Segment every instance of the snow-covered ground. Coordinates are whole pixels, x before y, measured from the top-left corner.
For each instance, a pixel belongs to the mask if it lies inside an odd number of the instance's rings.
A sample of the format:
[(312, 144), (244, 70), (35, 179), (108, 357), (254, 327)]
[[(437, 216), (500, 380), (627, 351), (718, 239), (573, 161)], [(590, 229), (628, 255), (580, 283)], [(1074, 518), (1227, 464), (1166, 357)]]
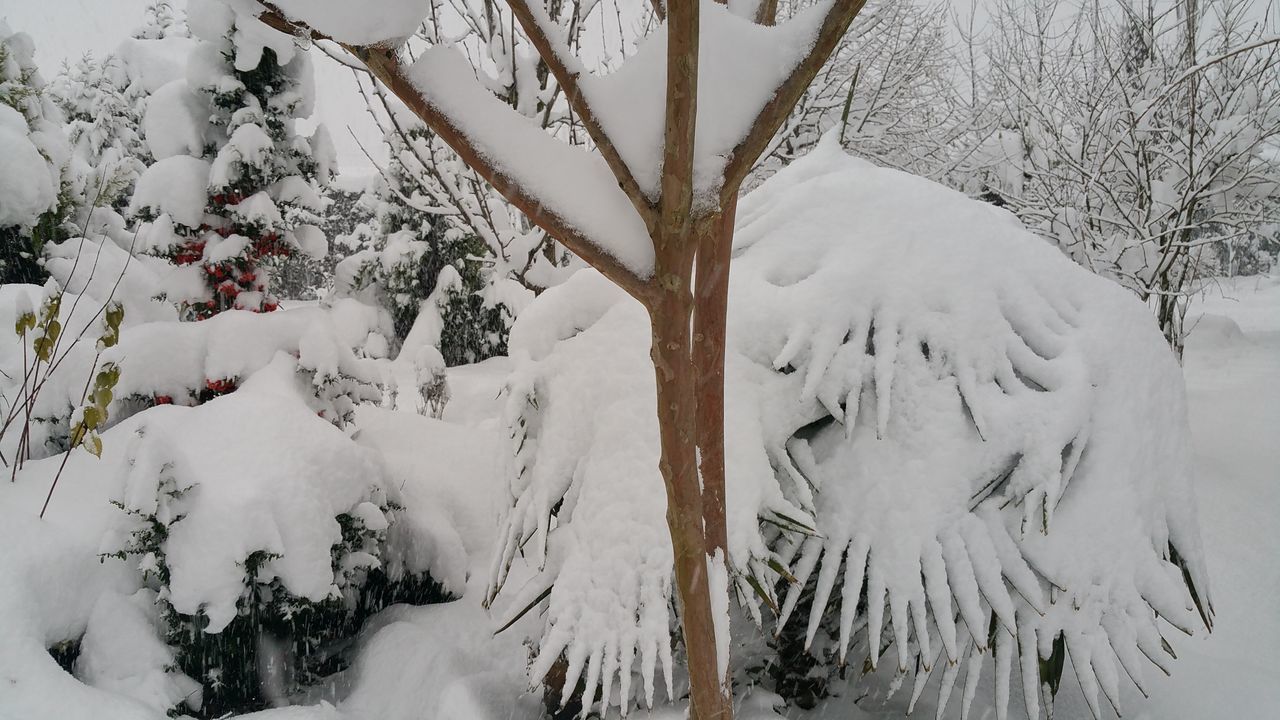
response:
[(1189, 338), (1185, 361), (1201, 523), (1217, 613), (1214, 631), (1210, 637), (1170, 638), (1179, 654), (1172, 678), (1159, 677), (1151, 686), (1152, 696), (1134, 716), (1140, 718), (1268, 718), (1280, 716), (1280, 497), (1280, 277), (1235, 279), (1211, 290), (1193, 308), (1188, 327), (1199, 320)]
[[(1191, 415), (1200, 517), (1217, 613), (1213, 635), (1168, 636), (1179, 657), (1169, 678), (1148, 671), (1149, 700), (1126, 690), (1124, 716), (1154, 720), (1248, 719), (1276, 717), (1280, 705), (1276, 670), (1280, 657), (1280, 489), (1280, 277), (1237, 279), (1212, 289), (1193, 306), (1185, 368)], [(376, 448), (385, 456), (387, 479), (409, 497), (432, 492), (451, 519), (470, 573), (463, 599), (450, 604), (389, 610), (373, 620), (362, 635), (361, 662), (329, 695), (312, 697), (315, 705), (256, 713), (255, 720), (389, 720), (417, 718), (458, 718), (462, 720), (535, 720), (542, 705), (526, 688), (524, 634), (536, 634), (536, 627), (517, 628), (494, 637), (495, 618), (508, 608), (500, 601), (491, 615), (479, 605), (489, 558), (497, 478), (487, 470), (500, 403), (494, 397), (510, 369), (505, 359), (455, 370), (451, 379), (455, 395), (442, 423), (416, 417), (414, 433), (393, 430), (387, 410), (362, 418), (357, 444)], [(95, 691), (61, 674), (41, 652), (38, 635), (59, 635), (58, 622), (75, 623), (99, 587), (131, 587), (129, 580), (95, 562), (95, 532), (115, 512), (101, 500), (117, 481), (106, 477), (94, 493), (59, 495), (60, 502), (81, 505), (93, 500), (98, 510), (79, 514), (83, 532), (54, 521), (54, 531), (18, 517), (41, 497), (46, 482), (20, 483), (0, 490), (0, 567), (22, 567), (21, 576), (0, 577), (0, 597), (21, 613), (0, 615), (0, 720), (44, 720), (40, 709), (57, 710), (56, 717), (160, 718), (113, 693), (105, 675)], [(786, 710), (782, 715), (793, 720), (901, 717), (910, 694), (906, 687), (889, 701), (852, 704), (859, 691), (848, 692), (810, 711)], [(1068, 678), (1058, 699), (1055, 718), (1090, 718), (1077, 685)], [(86, 547), (81, 565), (33, 567), (20, 558), (57, 557), (56, 546), (79, 543)], [(767, 693), (745, 699), (741, 720), (777, 720)], [(971, 717), (995, 718), (987, 676)], [(668, 706), (631, 715), (645, 720), (679, 720), (682, 710)], [(932, 717), (937, 678), (924, 691), (916, 717)], [(51, 615), (28, 606), (32, 596), (65, 598)], [(51, 616), (39, 628), (22, 620), (23, 612)], [(79, 586), (36, 590), (75, 576)], [(467, 482), (492, 482), (494, 487), (465, 489)], [(1021, 703), (1013, 702), (1009, 717), (1022, 717)], [(107, 443), (114, 454), (122, 443)]]

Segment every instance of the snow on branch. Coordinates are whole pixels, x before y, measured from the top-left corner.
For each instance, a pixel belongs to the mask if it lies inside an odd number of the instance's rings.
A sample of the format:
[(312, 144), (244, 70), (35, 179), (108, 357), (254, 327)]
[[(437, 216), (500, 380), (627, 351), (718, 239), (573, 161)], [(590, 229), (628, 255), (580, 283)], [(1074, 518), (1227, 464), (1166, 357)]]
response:
[(595, 116), (593, 108), (578, 86), (578, 79), (585, 71), (561, 36), (561, 28), (549, 16), (540, 0), (510, 0), (508, 4), (538, 53), (555, 77), (571, 107), (577, 115), (620, 185), (641, 215), (647, 220), (652, 214), (651, 202), (656, 198), (646, 196)]
[[(819, 4), (779, 27), (757, 25), (708, 0), (701, 8), (697, 76), (697, 114), (693, 185), (697, 204), (714, 202), (723, 189), (734, 189), (782, 122), (795, 99), (811, 79), (864, 3), (854, 0)], [(576, 80), (603, 128), (647, 196), (657, 197), (661, 178), (669, 25), (664, 24), (642, 42), (636, 53), (614, 72), (603, 76), (584, 75)]]
[(653, 253), (647, 230), (605, 163), (588, 151), (569, 147), (497, 99), (475, 80), (473, 71), (462, 56), (451, 48), (437, 47), (426, 50), (404, 75), (423, 97), (430, 97), (432, 109), (462, 138), (484, 164), (490, 166), (495, 178), (485, 178), (499, 188), (504, 180), (514, 194), (527, 196), (518, 205), (523, 209), (532, 207), (531, 220), (541, 215), (570, 235), (578, 235), (594, 246), (594, 255), (608, 254), (637, 278), (646, 278), (652, 273)]

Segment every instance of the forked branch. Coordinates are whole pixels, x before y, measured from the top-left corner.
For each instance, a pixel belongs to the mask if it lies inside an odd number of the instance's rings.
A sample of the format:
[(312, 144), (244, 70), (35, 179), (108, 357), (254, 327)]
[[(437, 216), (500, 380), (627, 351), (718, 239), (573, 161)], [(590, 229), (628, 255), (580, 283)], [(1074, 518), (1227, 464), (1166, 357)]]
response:
[[(482, 152), (463, 130), (455, 126), (447, 117), (409, 78), (394, 49), (378, 46), (366, 46), (337, 42), (342, 48), (361, 61), (380, 82), (403, 102), (469, 166), (531, 221), (633, 296), (644, 297), (648, 291), (648, 282), (603, 249), (603, 244), (579, 231), (550, 210), (523, 185), (512, 178)], [(292, 20), (268, 2), (262, 2), (267, 11), (259, 14), (258, 19), (274, 29), (311, 40), (332, 40), (304, 24)]]

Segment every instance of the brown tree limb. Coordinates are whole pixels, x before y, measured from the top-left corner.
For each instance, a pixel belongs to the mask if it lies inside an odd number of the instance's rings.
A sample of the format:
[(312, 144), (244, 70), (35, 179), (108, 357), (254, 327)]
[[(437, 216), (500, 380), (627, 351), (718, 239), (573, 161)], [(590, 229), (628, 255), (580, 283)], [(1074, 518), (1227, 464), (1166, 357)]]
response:
[(768, 26), (775, 25), (777, 20), (778, 0), (759, 0), (760, 3), (757, 9), (755, 20), (757, 24)]
[[(659, 254), (672, 252), (672, 245), (688, 243), (690, 227), (693, 187), (698, 80), (699, 30), (699, 0), (670, 0), (667, 24), (667, 64), (663, 159), (660, 202), (661, 228), (656, 245)], [(659, 277), (659, 283), (665, 283), (667, 279)]]
[(732, 716), (732, 702), (725, 679), (720, 677), (715, 617), (713, 613), (704, 520), (704, 497), (698, 482), (696, 434), (697, 417), (696, 372), (692, 358), (690, 322), (695, 300), (690, 290), (694, 242), (669, 243), (658, 254), (657, 272), (663, 281), (648, 306), (652, 328), (651, 355), (655, 370), (657, 410), (661, 453), (659, 466), (667, 493), (667, 521), (672, 544), (674, 570), (681, 629), (687, 651), (690, 682), (690, 718), (697, 720), (729, 720)]
[(854, 18), (865, 5), (866, 0), (835, 0), (824, 18), (812, 48), (776, 91), (774, 95), (759, 113), (746, 137), (734, 148), (725, 175), (722, 198), (736, 193), (741, 183), (765, 149), (773, 136), (786, 120), (808, 86), (835, 49)]
[(696, 235), (698, 244), (695, 275), (695, 306), (693, 320), (693, 362), (696, 375), (697, 419), (696, 434), (703, 491), (703, 510), (707, 552), (712, 555), (719, 549), (728, 563), (727, 528), (725, 498), (724, 380), (730, 253), (736, 215), (736, 196), (731, 196), (720, 212), (700, 223)]
[(364, 56), (356, 53), (378, 79), (428, 125), (469, 166), (536, 225), (543, 229), (597, 270), (634, 296), (643, 297), (647, 292), (649, 284), (605, 251), (601, 245), (566, 223), (485, 156), (469, 139), (463, 130), (458, 128), (429, 101), (406, 76), (393, 54), (387, 50), (360, 48)]

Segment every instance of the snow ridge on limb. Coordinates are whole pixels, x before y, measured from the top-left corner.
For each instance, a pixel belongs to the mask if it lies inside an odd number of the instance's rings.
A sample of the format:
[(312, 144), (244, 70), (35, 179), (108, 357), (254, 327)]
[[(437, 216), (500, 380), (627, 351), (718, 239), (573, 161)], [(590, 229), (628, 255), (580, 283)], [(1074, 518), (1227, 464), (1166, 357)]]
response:
[[(762, 113), (775, 103), (777, 90), (811, 55), (833, 3), (820, 3), (780, 27), (766, 27), (741, 18), (717, 3), (705, 0), (701, 10), (697, 98), (698, 120), (694, 145), (694, 196), (697, 203), (715, 203), (724, 188), (735, 187), (725, 180), (733, 158), (750, 154), (740, 148), (755, 131)], [(664, 24), (642, 42), (637, 52), (616, 71), (604, 76), (583, 75), (576, 80), (597, 118), (647, 197), (657, 197), (662, 173), (663, 119), (668, 27)], [(862, 4), (837, 3), (842, 6)]]
[(453, 127), (512, 184), (527, 191), (533, 201), (565, 226), (576, 230), (638, 277), (645, 278), (652, 274), (653, 250), (644, 222), (634, 210), (606, 164), (594, 153), (569, 147), (491, 95), (475, 78), (473, 70), (462, 55), (452, 48), (438, 47), (426, 50), (405, 74)]

